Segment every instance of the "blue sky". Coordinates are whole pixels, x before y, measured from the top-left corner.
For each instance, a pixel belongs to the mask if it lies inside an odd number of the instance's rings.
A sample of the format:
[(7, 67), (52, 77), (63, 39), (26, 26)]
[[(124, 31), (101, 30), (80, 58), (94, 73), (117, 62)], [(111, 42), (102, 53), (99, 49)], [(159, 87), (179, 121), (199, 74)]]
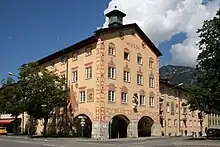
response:
[[(17, 70), (22, 64), (39, 59), (81, 40), (93, 34), (97, 27), (102, 26), (105, 20), (104, 17), (104, 11), (108, 6), (109, 0), (100, 0), (96, 3), (90, 0), (82, 0), (78, 1), (72, 0), (67, 0), (63, 1), (59, 0), (39, 0), (35, 1), (25, 0), (0, 0), (0, 75), (0, 80), (6, 77), (8, 72), (12, 72), (17, 74)], [(170, 60), (171, 56), (169, 50), (172, 44), (182, 41), (186, 36), (182, 33), (180, 33), (167, 42), (164, 42), (159, 45), (159, 49), (164, 55), (161, 59), (163, 64)]]

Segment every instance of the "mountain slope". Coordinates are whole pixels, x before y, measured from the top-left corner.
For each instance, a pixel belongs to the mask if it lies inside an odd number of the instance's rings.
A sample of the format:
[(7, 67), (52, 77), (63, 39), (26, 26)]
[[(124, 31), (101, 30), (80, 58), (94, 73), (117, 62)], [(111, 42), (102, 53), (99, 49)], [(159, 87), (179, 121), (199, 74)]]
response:
[(165, 79), (163, 78), (168, 78), (172, 84), (175, 84), (184, 83), (185, 86), (189, 86), (190, 85), (195, 84), (196, 81), (194, 76), (195, 72), (195, 68), (190, 67), (180, 66), (166, 65), (168, 66), (164, 66), (160, 68), (160, 78)]

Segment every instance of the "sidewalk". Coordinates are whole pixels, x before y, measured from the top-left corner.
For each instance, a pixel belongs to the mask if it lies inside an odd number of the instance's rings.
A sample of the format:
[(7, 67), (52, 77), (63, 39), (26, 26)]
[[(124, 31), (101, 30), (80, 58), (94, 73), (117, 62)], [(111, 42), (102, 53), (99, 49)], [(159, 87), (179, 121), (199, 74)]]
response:
[(177, 141), (173, 143), (175, 144), (172, 144), (176, 147), (220, 147), (220, 141), (216, 140), (185, 140), (183, 141)]

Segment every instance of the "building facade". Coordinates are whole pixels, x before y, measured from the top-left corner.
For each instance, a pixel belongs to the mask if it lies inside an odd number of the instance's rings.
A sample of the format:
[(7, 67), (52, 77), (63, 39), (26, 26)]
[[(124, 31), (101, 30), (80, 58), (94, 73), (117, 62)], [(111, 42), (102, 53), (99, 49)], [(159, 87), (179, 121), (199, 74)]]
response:
[(123, 18), (125, 14), (117, 10), (114, 10), (105, 15), (109, 18), (109, 27), (97, 30), (94, 35), (76, 44), (51, 55), (38, 61), (39, 64), (51, 70), (55, 70), (58, 75), (65, 77), (71, 92), (70, 107), (74, 116), (75, 129), (78, 136), (83, 135), (87, 137), (98, 138), (116, 138), (127, 137), (150, 136), (161, 136), (161, 126), (159, 120), (159, 58), (162, 54), (138, 26), (137, 24), (131, 24), (123, 25)]
[(191, 111), (187, 103), (187, 99), (189, 98), (189, 94), (188, 91), (182, 88), (178, 85), (174, 85), (170, 84), (168, 80), (165, 80), (161, 79), (160, 82), (160, 103), (159, 107), (160, 121), (162, 128), (163, 134), (166, 135), (175, 136), (180, 135), (187, 136), (195, 134), (193, 135), (198, 135), (202, 130), (203, 134), (205, 131), (207, 115), (202, 114), (202, 117), (199, 117), (199, 111)]

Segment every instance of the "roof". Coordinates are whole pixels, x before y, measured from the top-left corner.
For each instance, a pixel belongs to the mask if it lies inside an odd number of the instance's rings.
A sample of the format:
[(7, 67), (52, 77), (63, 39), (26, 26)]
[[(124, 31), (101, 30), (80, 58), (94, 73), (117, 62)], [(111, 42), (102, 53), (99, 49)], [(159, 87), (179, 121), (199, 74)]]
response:
[(126, 15), (126, 14), (120, 11), (115, 9), (115, 10), (108, 12), (110, 13), (105, 14), (105, 16), (110, 17), (114, 15), (119, 15), (123, 17), (127, 16)]
[(134, 28), (140, 36), (143, 41), (144, 39), (144, 41), (157, 56), (162, 56), (162, 54), (159, 50), (147, 36), (140, 28), (136, 23), (131, 23), (133, 24), (121, 25), (113, 27), (98, 29), (100, 30), (95, 31), (96, 34), (111, 32), (116, 31), (123, 29), (130, 28)]
[[(180, 86), (175, 85), (170, 83), (169, 80), (170, 79), (159, 79), (159, 82), (164, 84), (172, 88), (172, 87), (183, 91), (188, 92), (188, 90)], [(159, 83), (159, 85), (160, 85), (160, 84)]]
[(87, 38), (77, 43), (70, 46), (59, 51), (52, 54), (41, 59), (37, 61), (39, 65), (40, 64), (41, 65), (47, 62), (57, 58), (61, 56), (71, 52), (80, 48), (86, 46), (90, 44), (98, 41), (97, 37), (94, 35), (92, 36)]
[(37, 61), (39, 65), (40, 64), (41, 65), (47, 62), (57, 58), (61, 56), (66, 54), (83, 47), (88, 45), (90, 44), (98, 41), (98, 35), (99, 37), (101, 33), (104, 33), (118, 31), (122, 29), (130, 28), (134, 28), (140, 36), (144, 41), (157, 56), (162, 56), (162, 54), (149, 38), (146, 35), (139, 27), (136, 23), (132, 23), (134, 24), (121, 25), (113, 27), (107, 28), (103, 28), (96, 31), (94, 35), (83, 40), (79, 42), (61, 50), (43, 58)]

